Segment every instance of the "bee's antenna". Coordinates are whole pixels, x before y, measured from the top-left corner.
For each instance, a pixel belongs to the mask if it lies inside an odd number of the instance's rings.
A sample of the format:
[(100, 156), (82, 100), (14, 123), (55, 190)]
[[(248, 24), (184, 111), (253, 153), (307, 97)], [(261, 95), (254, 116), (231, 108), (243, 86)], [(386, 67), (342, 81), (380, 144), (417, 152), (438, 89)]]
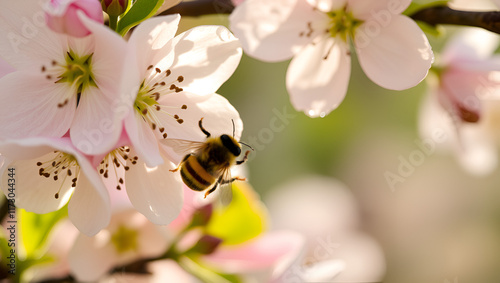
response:
[(243, 142), (239, 141), (239, 143), (244, 145), (248, 147), (253, 151), (254, 151), (254, 148), (253, 148), (249, 145)]
[(234, 121), (235, 120), (231, 119), (233, 127), (233, 139), (235, 135), (235, 126)]

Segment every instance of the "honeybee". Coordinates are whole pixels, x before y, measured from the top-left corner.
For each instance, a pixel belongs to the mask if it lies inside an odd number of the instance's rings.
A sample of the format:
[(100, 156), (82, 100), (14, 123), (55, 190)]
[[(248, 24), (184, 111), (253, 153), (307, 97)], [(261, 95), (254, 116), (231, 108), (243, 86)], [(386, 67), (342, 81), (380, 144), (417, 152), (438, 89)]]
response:
[(177, 139), (168, 139), (163, 141), (170, 146), (178, 153), (183, 154), (187, 153), (183, 159), (175, 169), (169, 170), (172, 172), (180, 171), (183, 182), (191, 189), (197, 191), (206, 191), (205, 198), (220, 186), (219, 196), (223, 205), (229, 204), (232, 199), (232, 194), (231, 183), (237, 180), (244, 181), (246, 178), (236, 177), (231, 177), (231, 172), (230, 168), (234, 165), (240, 165), (247, 161), (250, 150), (247, 150), (241, 160), (236, 160), (241, 154), (241, 148), (240, 144), (246, 145), (252, 150), (254, 149), (245, 143), (237, 141), (234, 137), (234, 120), (233, 123), (233, 137), (226, 134), (216, 137), (212, 137), (210, 133), (202, 125), (203, 118), (201, 118), (198, 123), (200, 130), (206, 135), (207, 139), (203, 142), (192, 141)]

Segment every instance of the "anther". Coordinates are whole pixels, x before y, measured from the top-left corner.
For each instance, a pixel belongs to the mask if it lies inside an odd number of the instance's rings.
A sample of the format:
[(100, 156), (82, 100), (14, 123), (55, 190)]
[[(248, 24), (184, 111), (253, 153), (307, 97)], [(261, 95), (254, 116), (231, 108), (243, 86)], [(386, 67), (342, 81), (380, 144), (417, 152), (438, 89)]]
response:
[(184, 79), (184, 77), (182, 76), (178, 76), (177, 80), (178, 82), (182, 82)]
[(187, 105), (182, 105), (181, 109), (187, 109)]
[(155, 68), (155, 70), (157, 73), (161, 73), (161, 69), (157, 68)]
[(147, 69), (148, 70), (152, 69), (154, 66), (153, 65), (149, 65)]

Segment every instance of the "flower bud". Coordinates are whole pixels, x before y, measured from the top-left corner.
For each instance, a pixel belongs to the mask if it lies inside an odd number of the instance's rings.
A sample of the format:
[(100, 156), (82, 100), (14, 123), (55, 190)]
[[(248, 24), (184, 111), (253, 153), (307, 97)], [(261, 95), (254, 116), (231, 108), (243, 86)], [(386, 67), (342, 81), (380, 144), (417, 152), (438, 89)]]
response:
[(101, 0), (102, 10), (108, 14), (110, 16), (114, 16), (114, 17), (118, 16), (122, 14), (127, 10), (129, 2), (128, 0)]
[(477, 123), (480, 119), (482, 112), (482, 104), (479, 98), (473, 93), (459, 93), (451, 91), (444, 90), (439, 93), (439, 100), (443, 107), (449, 111), (450, 113), (463, 122), (472, 123)]
[(222, 239), (213, 236), (207, 235), (203, 235), (195, 245), (186, 252), (186, 253), (190, 253), (190, 252), (207, 255), (213, 253), (222, 242)]
[(91, 33), (81, 21), (78, 17), (77, 12), (82, 11), (88, 17), (93, 20), (102, 24), (104, 23), (103, 15), (101, 6), (98, 0), (50, 0), (44, 8), (46, 17), (46, 21), (49, 28), (56, 32), (65, 34), (76, 37), (85, 37)]
[(213, 211), (213, 209), (212, 204), (208, 204), (204, 206), (199, 208), (195, 211), (194, 211), (190, 227), (205, 226), (207, 225), (212, 215)]

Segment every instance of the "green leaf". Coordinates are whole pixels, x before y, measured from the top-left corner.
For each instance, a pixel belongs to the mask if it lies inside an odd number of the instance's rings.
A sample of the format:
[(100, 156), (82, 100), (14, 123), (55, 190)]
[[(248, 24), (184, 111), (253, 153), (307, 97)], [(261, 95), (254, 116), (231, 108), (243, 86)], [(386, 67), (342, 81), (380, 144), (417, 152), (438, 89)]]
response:
[(433, 26), (424, 22), (422, 22), (418, 21), (417, 23), (424, 33), (432, 35), (436, 37), (442, 36), (443, 35), (445, 31), (443, 27), (438, 25), (439, 26)]
[(23, 209), (18, 210), (19, 215), (18, 222), (20, 225), (20, 239), (25, 250), (26, 258), (31, 259), (37, 259), (43, 254), (48, 237), (54, 226), (58, 221), (67, 216), (67, 206), (53, 212), (44, 214), (39, 214), (28, 212)]
[(149, 18), (155, 14), (158, 9), (162, 6), (164, 0), (136, 0), (124, 16), (122, 16), (118, 23), (117, 31), (122, 37), (133, 27), (137, 25), (141, 22)]
[(219, 207), (215, 209), (211, 219), (206, 228), (206, 233), (222, 239), (224, 244), (240, 244), (261, 234), (267, 228), (267, 212), (256, 194), (246, 182), (235, 182), (232, 187), (233, 191), (233, 198), (231, 203), (226, 207)]
[(437, 6), (447, 6), (448, 1), (450, 0), (440, 0), (438, 1), (412, 1), (412, 2), (409, 6), (403, 13), (405, 15), (410, 16), (423, 9), (432, 7)]

